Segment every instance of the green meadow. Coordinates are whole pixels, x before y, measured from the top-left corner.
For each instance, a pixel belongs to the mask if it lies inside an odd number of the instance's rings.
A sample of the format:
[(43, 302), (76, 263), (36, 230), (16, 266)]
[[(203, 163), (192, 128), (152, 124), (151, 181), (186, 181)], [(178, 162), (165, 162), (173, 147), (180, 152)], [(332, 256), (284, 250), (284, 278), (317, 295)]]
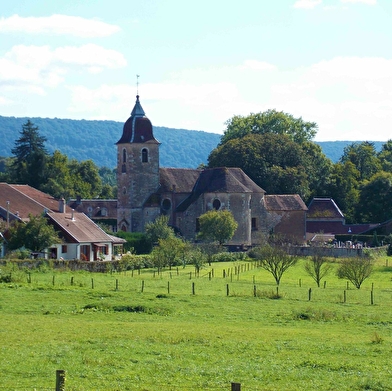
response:
[(385, 257), (378, 260), (373, 275), (357, 290), (345, 280), (338, 279), (333, 270), (319, 288), (304, 271), (303, 260), (284, 274), (278, 291), (271, 275), (254, 264), (245, 262), (217, 263), (207, 266), (196, 276), (192, 267), (167, 270), (160, 274), (152, 270), (115, 273), (93, 273), (65, 270), (54, 270), (48, 267), (30, 271), (20, 270), (10, 263), (0, 266), (2, 277), (11, 273), (11, 282), (0, 282), (0, 390), (54, 390), (56, 370), (66, 370), (66, 391), (177, 390), (231, 390), (231, 382), (240, 383), (242, 391), (275, 390), (392, 390), (392, 268), (387, 266)]

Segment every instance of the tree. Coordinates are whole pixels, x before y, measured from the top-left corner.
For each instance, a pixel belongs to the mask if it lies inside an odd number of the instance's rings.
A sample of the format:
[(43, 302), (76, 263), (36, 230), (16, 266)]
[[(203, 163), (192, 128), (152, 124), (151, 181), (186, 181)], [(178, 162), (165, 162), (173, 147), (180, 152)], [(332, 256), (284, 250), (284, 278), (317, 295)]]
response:
[(392, 140), (388, 140), (385, 144), (382, 145), (382, 147), (381, 151), (377, 155), (383, 171), (392, 172)]
[(285, 248), (277, 245), (266, 244), (256, 248), (249, 254), (253, 257), (259, 260), (259, 263), (262, 268), (271, 273), (275, 280), (277, 285), (279, 285), (284, 272), (292, 266), (296, 264), (297, 260), (296, 256), (288, 254)]
[(362, 181), (368, 179), (380, 170), (381, 170), (381, 167), (374, 144), (374, 143), (366, 141), (360, 143), (354, 142), (344, 148), (343, 154), (340, 160), (343, 163), (350, 162), (354, 164), (359, 173), (359, 180)]
[(233, 216), (231, 212), (227, 210), (212, 210), (202, 214), (199, 218), (200, 230), (197, 236), (199, 239), (204, 240), (210, 242), (217, 242), (221, 245), (230, 240), (233, 236), (238, 225)]
[(67, 199), (71, 197), (75, 197), (74, 184), (74, 179), (72, 176), (70, 171), (68, 157), (60, 152), (56, 150), (53, 155), (48, 158), (46, 172), (47, 170), (47, 182), (42, 186), (42, 190), (52, 195), (53, 197), (58, 198), (65, 197), (63, 198)]
[(267, 111), (254, 114), (253, 112), (248, 116), (234, 116), (226, 122), (227, 127), (221, 140), (221, 145), (235, 138), (242, 138), (250, 134), (257, 134), (264, 135), (270, 133), (282, 135), (286, 135), (293, 141), (297, 143), (302, 143), (313, 139), (317, 132), (317, 124), (314, 122), (307, 122), (301, 118), (295, 118), (290, 114), (273, 110), (269, 110)]
[(180, 263), (183, 255), (184, 250), (186, 246), (185, 242), (181, 239), (173, 235), (163, 239), (162, 238), (158, 239), (158, 244), (151, 253), (154, 265), (159, 270), (168, 265), (171, 270), (171, 267), (176, 265)]
[(145, 233), (148, 241), (153, 245), (158, 244), (159, 240), (160, 239), (164, 240), (175, 236), (174, 230), (168, 225), (169, 217), (164, 215), (159, 215), (154, 222), (147, 223), (145, 229)]
[(373, 222), (382, 222), (392, 218), (392, 173), (381, 171), (373, 176), (370, 180), (365, 182), (362, 186), (358, 203), (358, 206), (356, 210), (357, 219), (358, 221)]
[(336, 163), (333, 167), (328, 188), (330, 196), (332, 197), (342, 210), (345, 215), (347, 222), (352, 223), (356, 221), (355, 216), (355, 212), (359, 199), (359, 173), (355, 166), (352, 162), (348, 161), (344, 163)]
[(29, 221), (26, 223), (18, 222), (10, 228), (10, 237), (8, 243), (8, 249), (13, 250), (24, 247), (34, 252), (41, 252), (53, 244), (60, 243), (60, 240), (53, 226), (49, 225), (47, 219), (43, 216), (35, 216), (29, 215)]
[(100, 177), (98, 168), (92, 160), (88, 160), (80, 162), (74, 159), (72, 159), (69, 164), (70, 172), (72, 177), (74, 181), (74, 193), (84, 198), (97, 198), (101, 194), (102, 188), (102, 182)]
[(356, 257), (342, 260), (342, 261), (337, 271), (337, 276), (348, 280), (359, 290), (365, 279), (367, 279), (371, 274), (373, 270), (373, 262), (371, 258), (362, 258)]
[(21, 127), (20, 138), (15, 141), (15, 146), (11, 151), (15, 158), (11, 167), (13, 179), (18, 183), (28, 184), (33, 187), (40, 189), (41, 185), (46, 182), (45, 179), (45, 167), (48, 154), (44, 145), (46, 138), (40, 135), (36, 126), (29, 120)]
[(306, 262), (304, 266), (306, 272), (313, 278), (316, 283), (318, 287), (320, 287), (320, 283), (323, 278), (328, 274), (331, 269), (331, 264), (327, 262), (327, 260), (321, 253), (317, 248), (315, 254), (311, 258), (311, 259)]
[(309, 193), (308, 170), (310, 171), (313, 166), (309, 164), (309, 160), (305, 159), (304, 152), (300, 145), (291, 140), (289, 136), (282, 134), (267, 133), (263, 135), (259, 134), (250, 134), (240, 138), (232, 139), (214, 149), (208, 157), (209, 167), (239, 167), (257, 184), (270, 194), (290, 194), (297, 193), (306, 198)]

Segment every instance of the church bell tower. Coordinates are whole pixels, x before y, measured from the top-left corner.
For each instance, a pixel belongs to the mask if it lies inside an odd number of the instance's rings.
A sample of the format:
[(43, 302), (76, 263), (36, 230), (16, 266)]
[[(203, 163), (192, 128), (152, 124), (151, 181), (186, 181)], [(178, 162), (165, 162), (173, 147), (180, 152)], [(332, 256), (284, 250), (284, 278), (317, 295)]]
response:
[(147, 118), (139, 100), (139, 95), (137, 95), (135, 104), (130, 117), (124, 124), (122, 136), (117, 143), (117, 185), (118, 189), (117, 204), (117, 218), (118, 230), (122, 230), (132, 232), (143, 232), (146, 221), (144, 210), (144, 206), (148, 198), (159, 189), (159, 147), (160, 143), (154, 138), (152, 125), (151, 121)]

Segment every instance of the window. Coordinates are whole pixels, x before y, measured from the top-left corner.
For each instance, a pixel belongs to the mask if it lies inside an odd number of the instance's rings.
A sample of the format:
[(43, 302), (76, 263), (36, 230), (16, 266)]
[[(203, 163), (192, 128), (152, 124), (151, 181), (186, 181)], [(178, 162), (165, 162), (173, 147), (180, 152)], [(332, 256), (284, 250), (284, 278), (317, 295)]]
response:
[(61, 250), (61, 252), (64, 253), (62, 254), (67, 253), (67, 245), (62, 245)]
[(103, 207), (101, 209), (101, 216), (105, 217), (106, 215), (107, 217), (108, 211), (107, 213), (107, 208)]
[(122, 162), (125, 163), (126, 163), (126, 151), (124, 148), (122, 151)]
[(251, 220), (251, 226), (252, 230), (256, 230), (258, 229), (257, 224), (257, 218), (253, 217)]
[(219, 199), (214, 199), (213, 203), (213, 207), (215, 210), (219, 210), (221, 206), (221, 203)]
[(171, 207), (171, 203), (170, 199), (166, 198), (162, 201), (162, 209), (166, 211), (168, 211)]
[(143, 163), (147, 163), (148, 161), (148, 151), (145, 147), (143, 150), (142, 148), (142, 161)]

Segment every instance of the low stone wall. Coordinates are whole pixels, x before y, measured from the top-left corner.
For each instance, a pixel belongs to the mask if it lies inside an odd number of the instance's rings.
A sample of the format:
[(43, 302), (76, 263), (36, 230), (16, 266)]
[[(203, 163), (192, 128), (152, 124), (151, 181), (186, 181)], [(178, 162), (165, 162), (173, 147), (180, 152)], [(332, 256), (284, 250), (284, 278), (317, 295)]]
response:
[(316, 254), (319, 254), (326, 257), (340, 258), (361, 257), (363, 256), (363, 248), (335, 247), (315, 247), (305, 246), (303, 247), (291, 247), (290, 251), (293, 255), (304, 256), (312, 256)]

